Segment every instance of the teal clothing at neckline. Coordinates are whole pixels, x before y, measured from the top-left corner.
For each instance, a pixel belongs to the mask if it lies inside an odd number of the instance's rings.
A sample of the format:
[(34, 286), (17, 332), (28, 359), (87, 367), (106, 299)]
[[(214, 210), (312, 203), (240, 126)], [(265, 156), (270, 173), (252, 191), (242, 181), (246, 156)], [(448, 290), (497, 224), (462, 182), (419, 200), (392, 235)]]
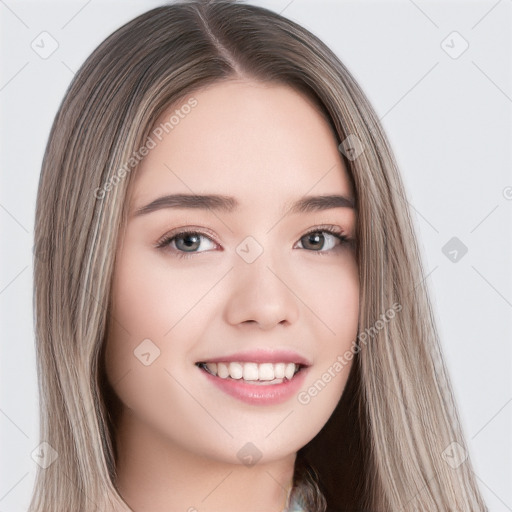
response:
[(288, 508), (286, 508), (284, 512), (307, 512), (307, 511), (303, 506), (301, 502), (298, 498), (292, 497), (289, 504)]

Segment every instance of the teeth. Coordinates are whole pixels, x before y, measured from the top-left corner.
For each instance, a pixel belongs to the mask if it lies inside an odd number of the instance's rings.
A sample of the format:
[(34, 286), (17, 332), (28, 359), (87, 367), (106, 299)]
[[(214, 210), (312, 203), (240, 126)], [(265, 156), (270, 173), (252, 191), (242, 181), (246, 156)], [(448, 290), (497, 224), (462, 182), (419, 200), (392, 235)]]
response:
[(278, 363), (274, 365), (274, 372), (275, 378), (284, 378), (285, 374), (286, 364), (284, 363)]
[[(259, 375), (259, 371), (257, 363), (247, 363), (241, 366), (243, 373), (242, 375), (244, 380), (258, 380)], [(233, 372), (231, 368), (231, 365), (237, 365), (234, 370), (238, 370), (238, 363), (231, 363), (230, 366), (230, 374), (233, 375)], [(235, 372), (236, 376), (239, 374)], [(262, 379), (263, 380), (269, 380), (267, 379)]]
[(242, 378), (243, 376), (243, 365), (239, 363), (234, 362), (230, 362), (232, 363), (229, 363), (229, 373), (232, 378), (237, 380)]
[(230, 377), (234, 379), (242, 379), (246, 381), (272, 381), (276, 379), (281, 379), (285, 378), (291, 380), (300, 367), (294, 363), (263, 363), (259, 364), (252, 362), (220, 362), (218, 363), (205, 363), (204, 365), (212, 375), (216, 375), (221, 378), (226, 378)]

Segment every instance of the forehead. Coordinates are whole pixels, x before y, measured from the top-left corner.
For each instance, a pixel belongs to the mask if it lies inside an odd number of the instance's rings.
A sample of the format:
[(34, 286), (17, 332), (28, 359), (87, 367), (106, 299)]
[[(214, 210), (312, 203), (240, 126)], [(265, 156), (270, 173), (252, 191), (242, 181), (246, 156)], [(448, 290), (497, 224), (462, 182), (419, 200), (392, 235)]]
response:
[(352, 197), (350, 181), (330, 125), (309, 98), (285, 85), (246, 81), (228, 81), (214, 84), (194, 93), (172, 106), (159, 118), (150, 135), (154, 143), (153, 147), (141, 162), (133, 187), (133, 207), (154, 198), (156, 193), (174, 193), (193, 194), (213, 193), (236, 196), (241, 203), (255, 202), (262, 207), (280, 204), (302, 195), (339, 194)]

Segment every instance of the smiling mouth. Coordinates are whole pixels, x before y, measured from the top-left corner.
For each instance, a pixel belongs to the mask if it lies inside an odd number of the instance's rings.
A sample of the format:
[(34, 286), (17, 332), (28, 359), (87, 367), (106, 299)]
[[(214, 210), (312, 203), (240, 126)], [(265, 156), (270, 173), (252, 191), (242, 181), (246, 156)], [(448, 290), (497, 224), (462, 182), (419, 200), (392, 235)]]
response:
[(217, 363), (199, 362), (195, 365), (211, 375), (223, 379), (238, 380), (257, 385), (262, 385), (279, 384), (290, 380), (306, 366), (301, 364), (291, 363), (264, 363), (240, 362), (231, 361)]

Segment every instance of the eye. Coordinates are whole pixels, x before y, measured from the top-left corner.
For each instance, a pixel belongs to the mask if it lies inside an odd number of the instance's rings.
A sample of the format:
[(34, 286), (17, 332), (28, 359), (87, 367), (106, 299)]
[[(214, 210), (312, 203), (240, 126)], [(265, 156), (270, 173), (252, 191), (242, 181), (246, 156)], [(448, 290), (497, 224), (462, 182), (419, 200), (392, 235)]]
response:
[(157, 248), (162, 248), (169, 247), (175, 255), (181, 258), (189, 258), (191, 254), (205, 252), (197, 250), (201, 244), (201, 240), (206, 240), (212, 244), (217, 245), (212, 239), (211, 237), (199, 231), (187, 230), (168, 233), (158, 241), (156, 245)]
[[(169, 249), (172, 254), (180, 258), (189, 258), (193, 255), (215, 249), (219, 244), (215, 242), (212, 235), (196, 230), (187, 229), (189, 230), (173, 231), (163, 236), (154, 246), (159, 249)], [(336, 226), (319, 226), (309, 231), (300, 238), (299, 242), (302, 246), (300, 248), (323, 255), (333, 252), (352, 242), (348, 236), (344, 235), (342, 229)], [(198, 250), (203, 240), (208, 242), (206, 250)]]
[[(338, 248), (338, 249), (351, 242), (351, 240), (348, 236), (344, 235), (342, 230), (336, 226), (320, 226), (309, 231), (301, 237), (300, 242), (305, 249), (312, 249), (312, 252), (316, 252), (322, 255), (332, 252)], [(327, 245), (327, 249), (323, 248)]]

